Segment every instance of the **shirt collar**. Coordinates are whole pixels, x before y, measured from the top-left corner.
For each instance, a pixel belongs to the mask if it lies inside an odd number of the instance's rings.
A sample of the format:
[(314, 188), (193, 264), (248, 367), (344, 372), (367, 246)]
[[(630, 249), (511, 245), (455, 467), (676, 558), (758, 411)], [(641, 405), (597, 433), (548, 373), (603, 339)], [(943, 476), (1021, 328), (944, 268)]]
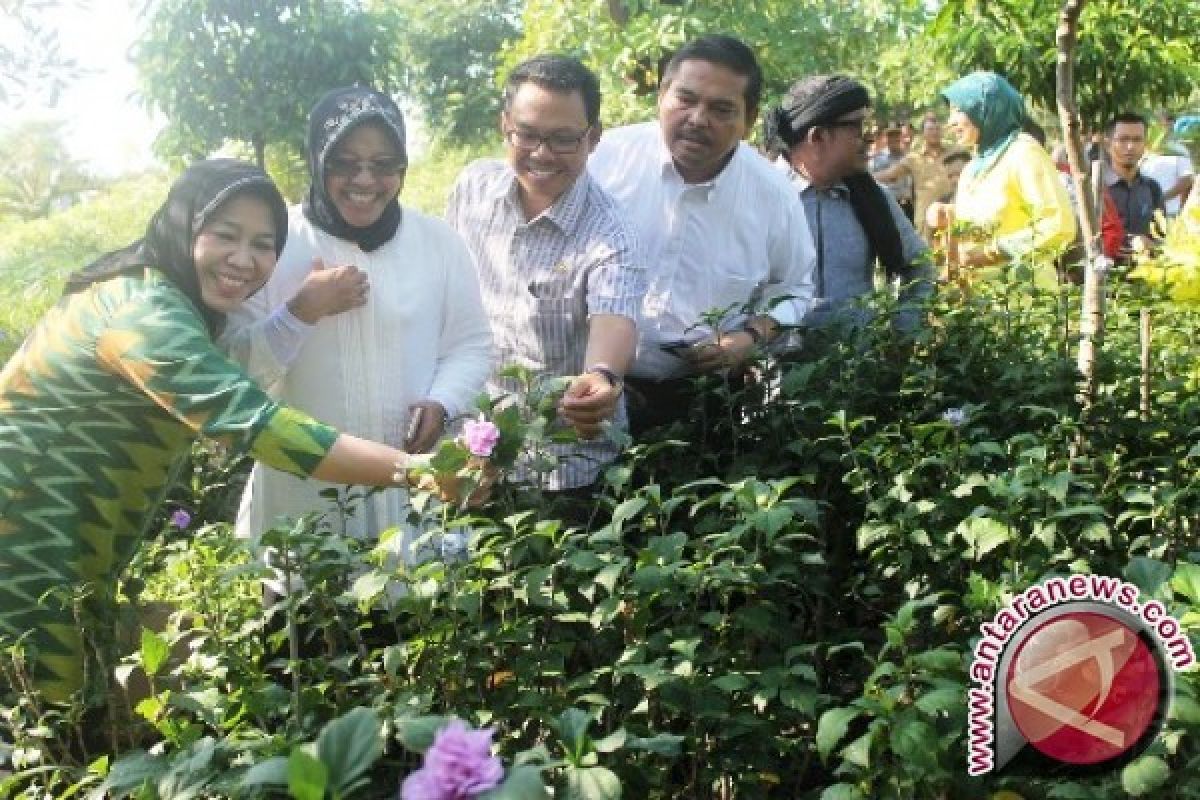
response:
[(732, 179), (728, 177), (737, 167), (738, 160), (745, 154), (740, 152), (744, 143), (740, 141), (735, 145), (734, 153), (719, 173), (711, 179), (702, 183), (690, 184), (685, 182), (676, 167), (666, 142), (660, 123), (656, 123), (658, 131), (658, 156), (660, 164), (660, 173), (663, 178), (676, 181), (688, 188), (696, 190), (703, 190), (706, 200), (712, 200), (715, 194), (719, 193), (722, 186), (730, 183)]
[(823, 190), (816, 188), (806, 176), (795, 170), (788, 160), (781, 155), (774, 162), (775, 166), (786, 174), (791, 183), (796, 187), (798, 192), (802, 193), (811, 188), (815, 191), (824, 191), (829, 194), (840, 197), (848, 193), (849, 189), (844, 182), (839, 181)]
[[(538, 220), (545, 219), (568, 234), (577, 228), (583, 215), (585, 200), (591, 179), (586, 168), (571, 186), (559, 196), (551, 206), (532, 220), (528, 220), (523, 224), (532, 224)], [(500, 200), (507, 204), (520, 216), (524, 215), (519, 194), (520, 188), (515, 172), (506, 161), (506, 179), (497, 182), (493, 198)]]
[(1121, 176), (1110, 166), (1106, 165), (1104, 171), (1106, 186), (1111, 187), (1120, 183), (1124, 183), (1131, 188), (1147, 180), (1141, 173), (1140, 168), (1135, 172), (1132, 180), (1127, 181)]

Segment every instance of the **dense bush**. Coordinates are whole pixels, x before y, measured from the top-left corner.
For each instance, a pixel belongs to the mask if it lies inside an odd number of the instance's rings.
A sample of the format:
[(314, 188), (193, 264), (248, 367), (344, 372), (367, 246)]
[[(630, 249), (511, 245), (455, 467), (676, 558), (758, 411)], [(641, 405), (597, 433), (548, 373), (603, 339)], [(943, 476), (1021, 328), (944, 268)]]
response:
[[(853, 337), (809, 336), (799, 358), (767, 361), (745, 389), (718, 382), (700, 390), (688, 423), (641, 444), (608, 471), (606, 491), (586, 521), (564, 522), (529, 493), (500, 492), (484, 514), (463, 519), (427, 498), (419, 504), (430, 561), (407, 569), (334, 535), (318, 515), (250, 542), (235, 542), (224, 522), (201, 519), (211, 488), (202, 469), (183, 503), (198, 512), (185, 533), (170, 528), (131, 571), (128, 590), (179, 609), (165, 631), (130, 657), (125, 672), (159, 672), (152, 697), (133, 706), (140, 723), (113, 732), (122, 749), (162, 741), (165, 755), (122, 757), (109, 776), (108, 790), (154, 784), (142, 797), (177, 797), (183, 784), (222, 794), (254, 795), (286, 781), (282, 758), (358, 707), (375, 710), (387, 748), (362, 756), (374, 764), (367, 796), (387, 796), (416, 761), (402, 745), (428, 715), (454, 715), (497, 729), (502, 752), (559, 783), (561, 797), (608, 798), (618, 780), (626, 797), (977, 797), (1003, 787), (1027, 797), (1192, 797), (1200, 792), (1196, 672), (1179, 675), (1173, 717), (1146, 755), (1123, 771), (1080, 778), (1018, 763), (998, 776), (969, 780), (965, 768), (966, 670), (977, 627), (1015, 593), (1052, 574), (1080, 571), (1125, 576), (1171, 609), (1195, 635), (1200, 603), (1200, 408), (1195, 343), (1200, 317), (1118, 281), (1113, 293), (1097, 403), (1081, 414), (1071, 354), (1078, 296), (978, 289), (971, 297), (943, 296), (920, 334), (905, 340), (879, 321)], [(261, 611), (259, 548), (285, 545), (306, 590)], [(45, 739), (54, 724), (25, 705), (18, 743), (27, 765), (85, 763), (101, 751), (65, 753)], [(1148, 410), (1142, 404), (1137, 315), (1146, 307), (1155, 321)], [(103, 768), (18, 775), (12, 786), (96, 784)], [(282, 630), (314, 633), (306, 648), (290, 651)], [(187, 643), (186, 660), (168, 662), (161, 653), (168, 642)], [(448, 546), (466, 525), (470, 530), (469, 557)], [(353, 513), (354, 495), (342, 493), (334, 513)]]

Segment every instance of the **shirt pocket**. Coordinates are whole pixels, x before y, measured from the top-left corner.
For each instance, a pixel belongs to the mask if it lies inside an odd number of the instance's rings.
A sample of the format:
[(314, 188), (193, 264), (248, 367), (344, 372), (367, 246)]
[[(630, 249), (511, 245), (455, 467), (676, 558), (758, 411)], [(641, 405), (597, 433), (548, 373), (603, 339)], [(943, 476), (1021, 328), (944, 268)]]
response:
[(551, 266), (537, 269), (526, 286), (534, 305), (534, 314), (560, 316), (586, 312), (584, 305), (584, 289), (580, 286), (581, 278), (569, 262), (563, 261)]
[(746, 313), (745, 306), (757, 304), (761, 297), (761, 282), (754, 276), (740, 272), (724, 271), (715, 277), (710, 286), (709, 306), (703, 311), (719, 313), (723, 319), (742, 316)]

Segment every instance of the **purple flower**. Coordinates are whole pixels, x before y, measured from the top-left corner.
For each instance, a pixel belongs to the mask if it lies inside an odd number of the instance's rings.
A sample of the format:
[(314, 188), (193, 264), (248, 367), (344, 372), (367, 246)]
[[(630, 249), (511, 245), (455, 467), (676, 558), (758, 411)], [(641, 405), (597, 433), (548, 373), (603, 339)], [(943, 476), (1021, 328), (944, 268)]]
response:
[(960, 427), (965, 423), (967, 416), (965, 408), (950, 408), (943, 412), (942, 419), (946, 422), (955, 427)]
[(480, 457), (486, 458), (491, 455), (500, 437), (499, 429), (492, 422), (485, 420), (469, 420), (464, 423), (463, 436), (464, 443), (471, 454)]
[(183, 509), (176, 509), (171, 515), (170, 520), (170, 524), (174, 527), (180, 530), (184, 530), (188, 528), (192, 520), (190, 513)]
[(492, 729), (472, 730), (461, 721), (455, 719), (438, 731), (430, 748), (426, 751), (422, 768), (409, 775), (401, 785), (400, 800), (470, 800), (500, 784), (504, 774), (504, 770), (500, 759), (491, 755)]

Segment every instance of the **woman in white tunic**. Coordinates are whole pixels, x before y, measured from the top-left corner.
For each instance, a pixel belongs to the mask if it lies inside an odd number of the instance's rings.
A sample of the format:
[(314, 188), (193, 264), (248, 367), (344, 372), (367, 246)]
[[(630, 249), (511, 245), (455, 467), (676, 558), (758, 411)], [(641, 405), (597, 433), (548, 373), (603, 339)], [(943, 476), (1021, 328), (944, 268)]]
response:
[[(397, 199), (407, 168), (403, 117), (391, 99), (373, 90), (358, 87), (333, 90), (318, 102), (310, 115), (307, 144), (311, 183), (304, 205), (290, 209), (288, 242), (269, 284), (231, 317), (223, 342), (275, 396), (348, 432), (424, 452), (442, 435), (446, 420), (469, 411), (491, 368), (491, 338), (471, 257), (459, 236), (441, 221), (400, 206)], [(405, 522), (409, 506), (404, 490), (388, 490), (371, 495), (350, 518), (343, 518), (320, 492), (329, 485), (299, 480), (259, 464), (255, 466), (238, 514), (238, 534), (250, 537), (284, 518), (324, 509), (331, 529), (364, 539)], [(411, 531), (393, 539), (406, 561), (412, 562)]]

